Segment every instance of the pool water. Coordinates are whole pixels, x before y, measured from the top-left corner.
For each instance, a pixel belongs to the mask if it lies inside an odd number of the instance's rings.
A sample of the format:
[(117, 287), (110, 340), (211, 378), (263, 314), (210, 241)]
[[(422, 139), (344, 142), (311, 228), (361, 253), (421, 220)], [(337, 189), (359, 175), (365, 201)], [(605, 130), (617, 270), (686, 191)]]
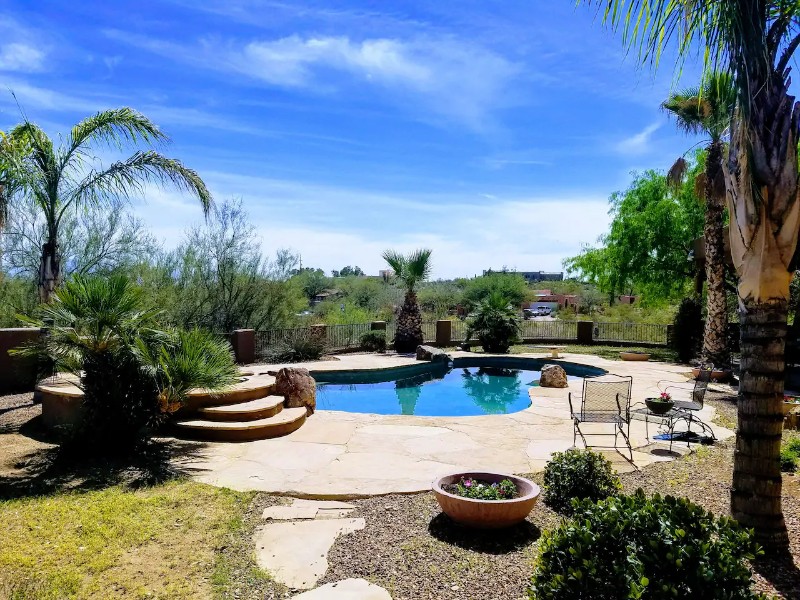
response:
[[(531, 403), (529, 393), (530, 387), (538, 384), (540, 370), (483, 365), (479, 366), (459, 366), (457, 362), (455, 368), (439, 367), (427, 364), (422, 368), (392, 369), (383, 374), (374, 372), (314, 373), (317, 382), (317, 409), (362, 413), (416, 415), (423, 416), (466, 416), (513, 413), (527, 408)], [(579, 375), (573, 374), (564, 365), (570, 379), (576, 379)]]

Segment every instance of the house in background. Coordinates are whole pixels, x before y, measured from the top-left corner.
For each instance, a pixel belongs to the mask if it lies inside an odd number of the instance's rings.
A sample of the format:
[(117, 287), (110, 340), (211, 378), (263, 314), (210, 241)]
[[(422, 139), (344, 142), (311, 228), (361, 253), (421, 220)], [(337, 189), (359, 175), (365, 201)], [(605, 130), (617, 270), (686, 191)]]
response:
[(341, 295), (341, 291), (336, 289), (326, 289), (314, 296), (311, 301), (311, 305), (314, 306), (326, 300), (333, 299)]
[(548, 308), (554, 311), (560, 309), (572, 306), (576, 306), (578, 302), (578, 296), (573, 294), (553, 294), (551, 290), (547, 289), (542, 289), (533, 291), (537, 299), (526, 304), (527, 306), (523, 305), (523, 308), (535, 309), (540, 308)]

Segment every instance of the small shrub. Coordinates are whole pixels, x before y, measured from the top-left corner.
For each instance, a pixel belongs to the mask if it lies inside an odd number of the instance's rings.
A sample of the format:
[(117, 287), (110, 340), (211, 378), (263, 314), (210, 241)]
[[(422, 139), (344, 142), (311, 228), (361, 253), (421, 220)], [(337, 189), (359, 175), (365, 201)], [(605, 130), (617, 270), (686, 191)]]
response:
[(564, 452), (556, 452), (545, 467), (544, 480), (545, 503), (557, 512), (568, 514), (572, 513), (572, 499), (585, 499), (596, 502), (617, 494), (621, 488), (621, 484), (609, 461), (601, 454), (588, 450), (570, 449)]
[(360, 341), (360, 345), (363, 350), (374, 352), (385, 352), (387, 347), (386, 333), (383, 331), (370, 331), (362, 335)]
[(325, 352), (326, 348), (326, 339), (312, 332), (306, 332), (304, 331), (291, 338), (287, 338), (275, 344), (265, 352), (262, 357), (266, 361), (274, 363), (286, 363), (310, 361), (320, 359)]
[(671, 345), (678, 355), (678, 360), (683, 363), (687, 363), (694, 358), (699, 352), (704, 330), (702, 311), (702, 307), (699, 301), (693, 298), (683, 298), (674, 317)]
[(467, 331), (467, 340), (471, 339), (473, 335), (477, 336), (485, 352), (495, 353), (506, 353), (512, 343), (518, 339), (519, 328), (519, 317), (507, 298), (497, 292), (492, 292), (487, 298), (480, 302), (468, 324)]
[(780, 467), (782, 472), (794, 472), (797, 470), (798, 462), (798, 454), (793, 450), (787, 447), (782, 447), (780, 453)]
[(708, 600), (765, 598), (751, 591), (752, 578), (746, 562), (761, 553), (751, 534), (729, 518), (718, 518), (688, 500), (656, 495), (649, 498), (639, 489), (634, 495), (611, 498), (595, 504), (589, 501), (575, 502), (575, 516), (543, 535), (529, 595), (538, 600), (589, 598), (594, 600), (702, 598)]

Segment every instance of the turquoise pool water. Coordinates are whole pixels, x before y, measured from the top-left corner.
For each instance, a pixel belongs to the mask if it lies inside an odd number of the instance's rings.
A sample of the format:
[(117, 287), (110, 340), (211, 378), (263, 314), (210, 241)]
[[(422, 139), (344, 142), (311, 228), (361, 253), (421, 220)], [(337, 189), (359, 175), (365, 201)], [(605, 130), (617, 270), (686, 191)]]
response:
[[(508, 358), (478, 361), (471, 359), (456, 359), (451, 368), (428, 363), (378, 371), (324, 372), (312, 373), (317, 381), (317, 409), (364, 413), (416, 415), (423, 416), (466, 416), (514, 413), (530, 406), (529, 388), (538, 384), (541, 366), (550, 362), (545, 360)], [(572, 363), (559, 362), (571, 379), (602, 374), (602, 370)]]

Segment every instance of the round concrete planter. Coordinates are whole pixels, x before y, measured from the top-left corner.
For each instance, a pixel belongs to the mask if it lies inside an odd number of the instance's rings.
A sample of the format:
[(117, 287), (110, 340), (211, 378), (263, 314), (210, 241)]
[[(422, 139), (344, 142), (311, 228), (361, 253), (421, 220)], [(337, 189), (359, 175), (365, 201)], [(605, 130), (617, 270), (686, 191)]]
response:
[[(454, 521), (465, 526), (484, 529), (495, 529), (508, 527), (524, 521), (537, 502), (540, 494), (540, 487), (530, 480), (506, 474), (478, 472), (463, 472), (440, 477), (433, 482), (432, 489), (443, 512)], [(503, 479), (510, 479), (517, 487), (519, 497), (507, 500), (481, 500), (461, 497), (445, 491), (442, 486), (457, 483), (463, 476), (499, 484)]]
[(621, 360), (626, 361), (648, 361), (650, 357), (650, 353), (638, 352), (626, 352), (624, 351), (619, 354)]

